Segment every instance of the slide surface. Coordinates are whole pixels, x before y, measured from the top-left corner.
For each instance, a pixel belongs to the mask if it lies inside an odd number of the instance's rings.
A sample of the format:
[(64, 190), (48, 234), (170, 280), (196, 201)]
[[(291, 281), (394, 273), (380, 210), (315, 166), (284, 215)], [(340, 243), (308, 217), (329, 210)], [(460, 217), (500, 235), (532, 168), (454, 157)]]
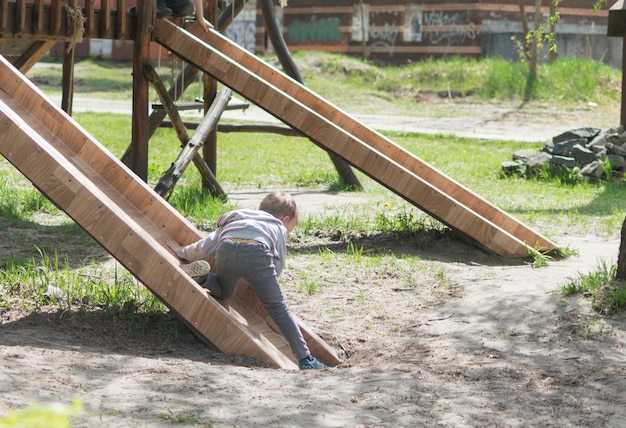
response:
[[(236, 297), (223, 303), (212, 298), (181, 270), (178, 260), (165, 245), (166, 238), (174, 238), (185, 245), (202, 237), (193, 226), (64, 112), (53, 104), (4, 58), (0, 55), (0, 153), (21, 172), (45, 195), (82, 227), (202, 338), (225, 353), (249, 356), (272, 366), (288, 369), (297, 369), (297, 364), (284, 339), (260, 308), (258, 298), (244, 284)], [(330, 367), (341, 362), (333, 349), (301, 323), (301, 328), (312, 352)]]
[(545, 252), (556, 249), (555, 244), (383, 136), (357, 121), (304, 86), (232, 42), (216, 31), (204, 32), (198, 24), (192, 23), (185, 29), (165, 20), (158, 20), (153, 31), (154, 40), (292, 127), (300, 131), (320, 146), (337, 154), (353, 166), (435, 218), (489, 250), (506, 257), (524, 257), (533, 252)]

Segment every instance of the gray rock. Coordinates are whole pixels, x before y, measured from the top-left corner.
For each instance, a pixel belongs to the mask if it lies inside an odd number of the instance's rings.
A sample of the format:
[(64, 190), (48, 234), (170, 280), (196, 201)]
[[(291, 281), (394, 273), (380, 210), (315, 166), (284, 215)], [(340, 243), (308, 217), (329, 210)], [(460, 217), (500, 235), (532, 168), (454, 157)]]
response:
[(569, 140), (576, 139), (584, 139), (588, 142), (595, 138), (601, 131), (601, 129), (589, 127), (587, 127), (570, 130), (563, 133), (552, 138), (552, 142), (556, 144), (562, 142)]
[(613, 154), (609, 154), (606, 158), (610, 161), (611, 169), (614, 171), (622, 172), (626, 171), (626, 160), (621, 156)]
[(572, 156), (576, 161), (580, 165), (585, 165), (590, 163), (596, 160), (596, 156), (593, 151), (586, 148), (581, 145), (575, 145), (572, 150)]
[(626, 149), (625, 149), (618, 145), (609, 142), (605, 144), (606, 149), (608, 154), (612, 154), (624, 157), (625, 155), (626, 157)]
[(581, 174), (586, 177), (590, 178), (594, 181), (601, 179), (603, 175), (604, 171), (602, 162), (595, 160), (581, 168)]
[[(580, 128), (565, 132), (553, 138), (550, 142), (546, 143), (540, 152), (531, 154), (526, 150), (519, 150), (513, 154), (513, 162), (502, 164), (503, 169), (517, 170), (526, 175), (540, 168), (544, 168), (548, 162), (554, 169), (554, 173), (558, 174), (565, 173), (567, 169), (578, 171), (576, 167), (580, 167), (580, 177), (588, 181), (598, 180), (604, 178), (606, 168), (605, 159), (613, 173), (626, 174), (626, 131), (621, 125), (603, 130), (589, 127), (585, 128)], [(526, 169), (517, 162), (525, 162)]]
[[(574, 146), (579, 145), (585, 146), (589, 142), (585, 139), (581, 138), (573, 139), (563, 141), (556, 143), (552, 143), (552, 147), (550, 153), (554, 155), (571, 156), (572, 151)], [(549, 142), (546, 146), (550, 146)]]
[(514, 174), (524, 175), (526, 171), (526, 162), (517, 160), (512, 161), (508, 161), (502, 162), (501, 167), (504, 172), (508, 175), (516, 175)]
[(528, 158), (532, 153), (532, 151), (527, 149), (523, 149), (517, 151), (513, 153), (512, 157), (513, 161), (521, 161), (526, 162)]
[(533, 170), (542, 167), (548, 163), (552, 157), (549, 153), (541, 151), (543, 152), (538, 152), (533, 154), (528, 157), (527, 163), (528, 169)]
[(551, 158), (550, 163), (554, 165), (558, 165), (566, 167), (571, 169), (575, 167), (576, 165), (576, 161), (574, 158), (565, 156), (556, 155)]
[(604, 146), (605, 143), (606, 145), (607, 139), (607, 134), (606, 132), (602, 132), (592, 140), (588, 143), (587, 147)]

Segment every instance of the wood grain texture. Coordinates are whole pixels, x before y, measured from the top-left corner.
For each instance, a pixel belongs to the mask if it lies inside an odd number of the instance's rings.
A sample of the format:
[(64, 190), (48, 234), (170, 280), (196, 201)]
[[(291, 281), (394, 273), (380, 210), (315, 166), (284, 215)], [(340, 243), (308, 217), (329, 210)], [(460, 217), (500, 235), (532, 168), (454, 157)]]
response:
[(554, 249), (556, 245), (527, 226), (430, 165), (377, 132), (358, 122), (345, 112), (318, 96), (303, 85), (295, 84), (291, 79), (284, 79), (280, 72), (215, 32), (206, 33), (198, 30), (198, 26), (190, 26), (191, 31), (207, 43), (223, 52), (227, 52), (230, 57), (273, 86), (283, 91), (294, 99), (302, 103), (325, 118), (353, 135), (368, 146), (383, 153), (388, 157), (422, 178), (433, 186), (515, 237), (540, 251), (546, 251)]
[[(27, 177), (45, 195), (68, 214), (169, 307), (183, 319), (198, 335), (224, 352), (249, 356), (272, 366), (288, 369), (296, 369), (297, 365), (284, 339), (266, 321), (237, 298), (225, 305), (212, 298), (181, 270), (179, 261), (165, 245), (165, 240), (171, 237), (188, 244), (200, 238), (199, 232), (166, 202), (62, 111), (48, 101), (43, 94), (4, 59), (0, 56), (0, 153)], [(330, 348), (330, 356), (320, 355), (321, 360), (335, 366), (339, 360)]]
[(169, 22), (161, 20), (156, 23), (154, 34), (155, 40), (286, 123), (304, 133), (317, 144), (336, 153), (361, 171), (437, 219), (494, 252), (507, 257), (526, 257), (535, 247), (542, 251), (557, 248), (551, 242), (389, 140), (355, 120), (302, 85), (242, 49), (215, 31), (204, 33), (196, 23), (188, 26), (193, 35)]

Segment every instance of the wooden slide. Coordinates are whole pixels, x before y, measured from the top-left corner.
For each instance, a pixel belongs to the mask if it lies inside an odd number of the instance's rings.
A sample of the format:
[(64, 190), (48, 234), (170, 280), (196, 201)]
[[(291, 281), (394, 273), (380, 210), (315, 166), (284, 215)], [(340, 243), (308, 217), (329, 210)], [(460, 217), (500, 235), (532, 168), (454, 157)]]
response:
[[(191, 224), (76, 123), (73, 119), (51, 103), (39, 90), (0, 55), (0, 153), (19, 170), (47, 197), (70, 216), (173, 311), (181, 317), (195, 333), (225, 353), (249, 356), (272, 366), (288, 369), (297, 369), (297, 364), (284, 339), (264, 313), (256, 295), (243, 285), (236, 297), (223, 304), (212, 298), (181, 270), (178, 260), (165, 245), (166, 238), (174, 238), (184, 244), (200, 239), (200, 234)], [(334, 350), (300, 322), (301, 328), (312, 352), (327, 365), (334, 366), (340, 362)]]
[(558, 248), (553, 243), (380, 134), (360, 123), (304, 86), (245, 50), (216, 31), (204, 32), (198, 24), (191, 23), (184, 29), (166, 20), (158, 20), (153, 31), (154, 40), (232, 89), (287, 124), (300, 131), (318, 145), (339, 155), (353, 166), (435, 218), (482, 246), (505, 257), (527, 257), (530, 253), (545, 252)]

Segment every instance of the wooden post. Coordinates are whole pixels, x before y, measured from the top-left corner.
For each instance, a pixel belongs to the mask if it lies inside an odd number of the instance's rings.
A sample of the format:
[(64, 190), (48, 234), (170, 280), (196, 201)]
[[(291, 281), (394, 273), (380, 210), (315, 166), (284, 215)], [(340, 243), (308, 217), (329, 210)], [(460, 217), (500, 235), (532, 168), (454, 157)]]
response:
[[(215, 127), (206, 134), (203, 150), (202, 157), (204, 161), (208, 166), (215, 177), (217, 174), (217, 128)], [(204, 109), (206, 115), (210, 105), (215, 101), (217, 92), (217, 81), (207, 74), (203, 74), (204, 92)], [(216, 23), (218, 18), (218, 0), (209, 0), (206, 2), (205, 15), (206, 19), (212, 23)], [(212, 188), (211, 183), (203, 178), (203, 187)]]
[(149, 48), (151, 37), (151, 33), (156, 12), (154, 2), (149, 0), (139, 0), (137, 5), (136, 24), (133, 58), (133, 98), (132, 121), (132, 137), (130, 159), (130, 167), (142, 180), (147, 181), (148, 169), (148, 143), (149, 139), (148, 126), (149, 83), (143, 72), (143, 66), (149, 59)]
[[(175, 185), (191, 161), (199, 157), (198, 151), (204, 143), (206, 136), (216, 128), (219, 118), (223, 112), (233, 92), (228, 87), (223, 87), (217, 95), (215, 100), (210, 107), (205, 117), (199, 124), (193, 136), (184, 146), (182, 151), (176, 160), (160, 180), (154, 190), (159, 194), (167, 198), (171, 193)], [(202, 177), (208, 181), (212, 191), (224, 198), (226, 194), (221, 188), (215, 177)]]
[[(168, 92), (169, 97), (175, 101), (182, 96), (187, 87), (192, 83), (198, 72), (197, 68), (186, 62), (182, 71), (176, 78), (176, 80)], [(151, 137), (161, 124), (166, 115), (166, 110), (158, 109), (151, 112), (149, 119), (148, 135)], [(238, 13), (243, 8), (244, 0), (235, 0), (235, 3), (240, 5), (239, 9), (235, 8), (234, 12), (229, 8), (220, 14), (219, 22), (221, 23), (219, 29), (223, 32), (231, 21), (233, 13)], [(121, 158), (123, 163), (130, 167), (130, 160), (132, 148), (132, 142)], [(188, 125), (187, 128), (191, 129)]]
[[(278, 27), (274, 11), (274, 5), (273, 0), (260, 0), (265, 21), (266, 29), (275, 52), (285, 73), (300, 83), (304, 83), (301, 75), (294, 61), (290, 54), (283, 37)], [(343, 182), (355, 189), (362, 190), (363, 188), (358, 178), (348, 163), (343, 159), (334, 153), (327, 151), (331, 160)]]
[[(74, 46), (67, 42), (64, 45), (63, 62), (62, 85), (62, 91), (61, 108), (70, 115), (72, 115), (73, 101), (74, 75), (74, 71), (75, 51)], [(68, 6), (73, 8), (76, 7), (76, 0), (68, 0)], [(68, 23), (68, 32), (75, 29), (72, 29)]]
[[(191, 156), (203, 179), (207, 184), (212, 194), (225, 199), (226, 194), (218, 183), (216, 178), (197, 151), (204, 143), (206, 136), (216, 126), (208, 127), (204, 124), (207, 119), (212, 120), (216, 123), (227, 105), (232, 93), (230, 89), (218, 98), (211, 106), (205, 118), (197, 128), (201, 130), (195, 132), (193, 139), (190, 139), (189, 135), (176, 106), (172, 98), (166, 89), (153, 66), (150, 64), (144, 64), (144, 72), (149, 81), (153, 83), (155, 89), (162, 103), (165, 112), (169, 115), (172, 124), (183, 147), (189, 146), (190, 140), (194, 141), (193, 146), (196, 148)], [(168, 198), (175, 184), (187, 165), (186, 163), (182, 169), (179, 167), (175, 170), (170, 169), (160, 180), (155, 189), (161, 196)]]
[(69, 43), (65, 43), (64, 46), (63, 65), (62, 82), (62, 91), (61, 108), (70, 115), (72, 115), (74, 79), (74, 70), (75, 50), (72, 46), (68, 52)]
[(607, 35), (610, 37), (621, 37), (623, 42), (622, 57), (622, 77), (621, 100), (621, 110), (620, 125), (626, 126), (626, 55), (626, 8), (624, 0), (618, 0), (609, 10), (607, 30)]
[(626, 127), (626, 89), (625, 91), (626, 85), (626, 37), (621, 38), (623, 42), (622, 57), (622, 78), (621, 101), (621, 107), (620, 124), (622, 127)]

